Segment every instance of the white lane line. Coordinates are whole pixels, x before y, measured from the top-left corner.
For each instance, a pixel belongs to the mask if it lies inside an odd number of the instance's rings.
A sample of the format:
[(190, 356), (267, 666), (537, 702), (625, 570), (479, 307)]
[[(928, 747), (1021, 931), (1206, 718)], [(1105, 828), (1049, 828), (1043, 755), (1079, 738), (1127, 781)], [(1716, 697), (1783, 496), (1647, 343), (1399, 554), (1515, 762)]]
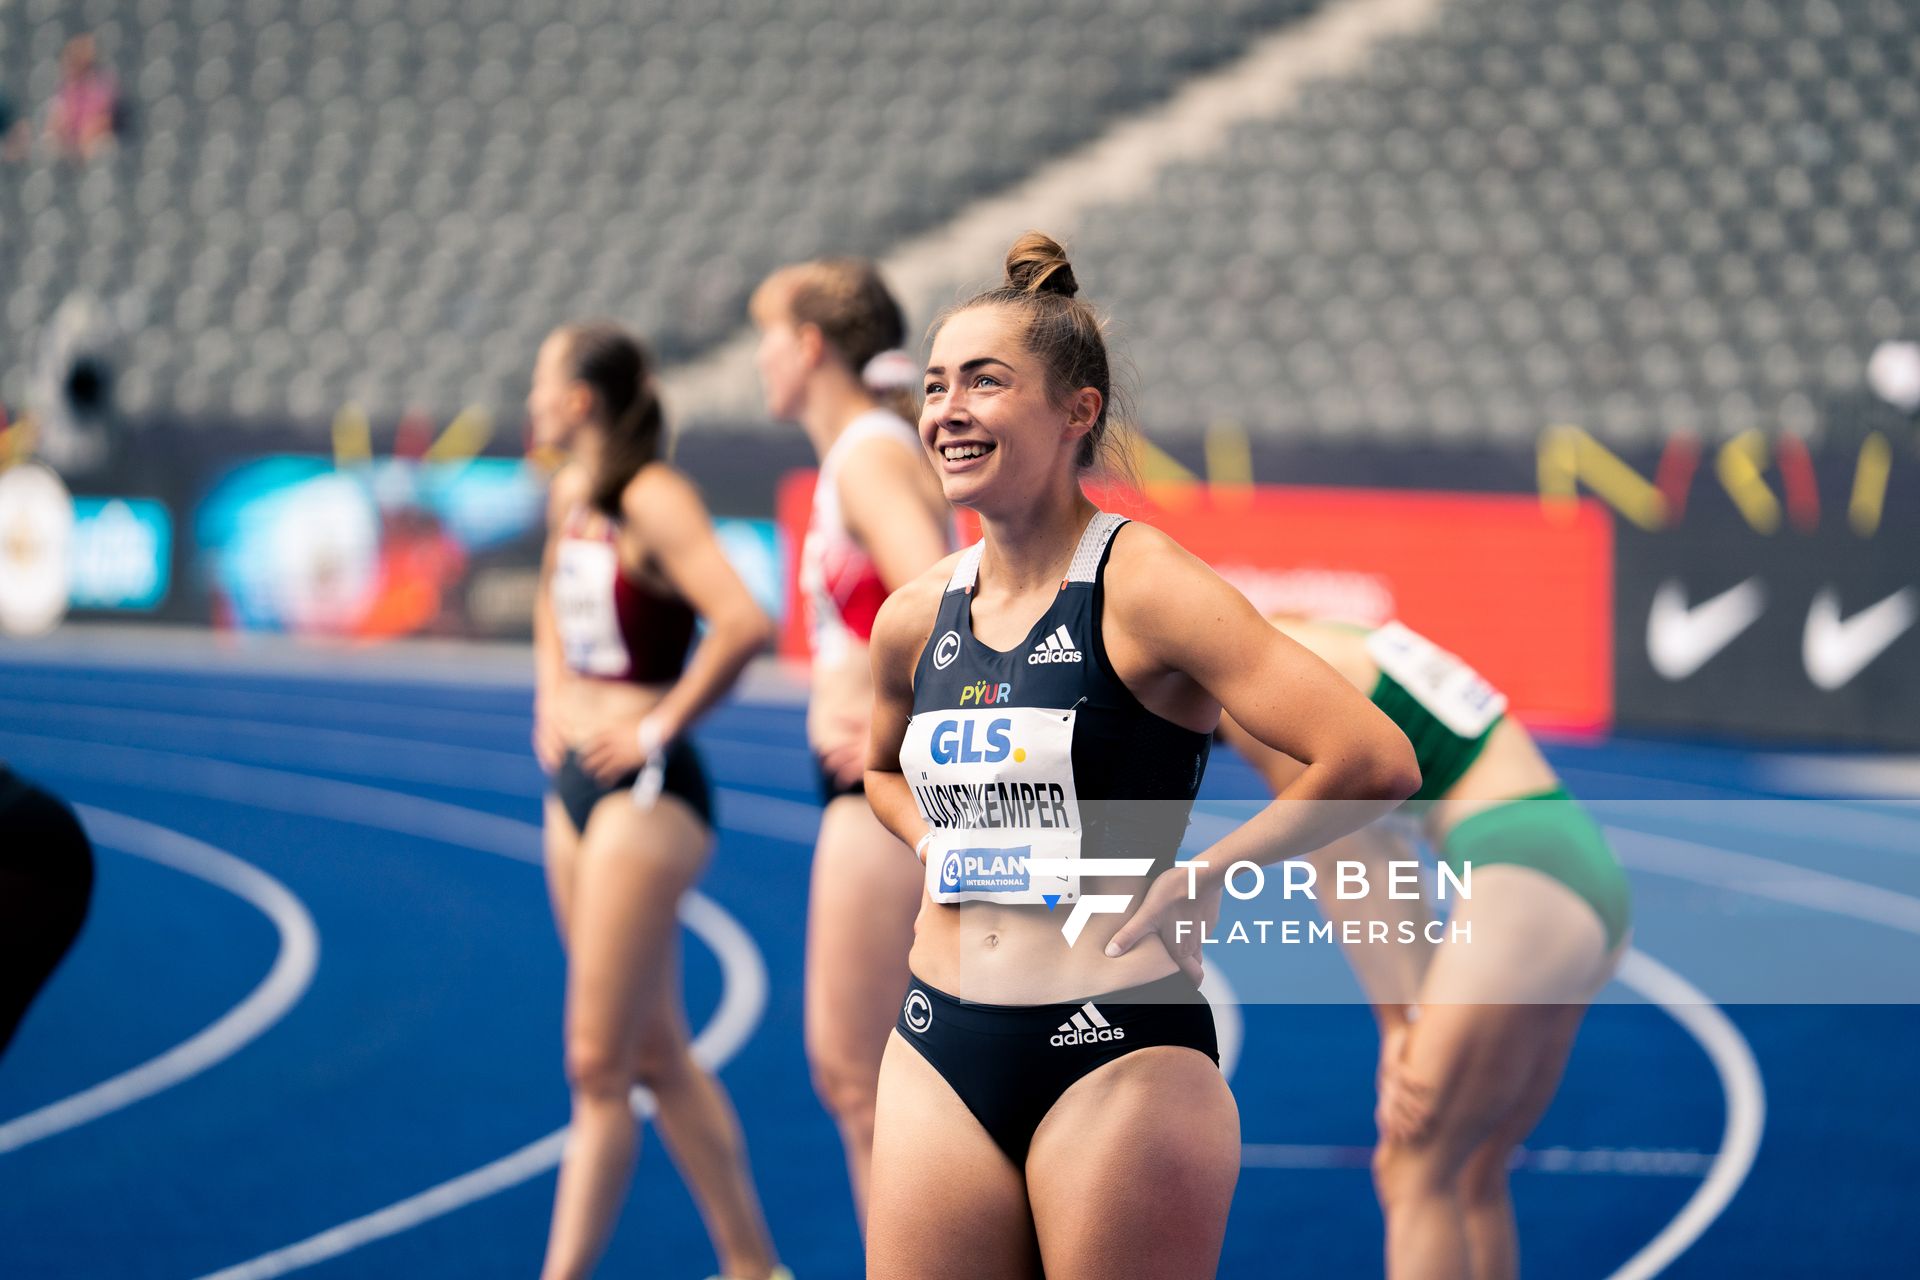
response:
[[(1709, 1173), (1715, 1157), (1712, 1153), (1690, 1150), (1612, 1148), (1580, 1149), (1555, 1147), (1517, 1150), (1509, 1163), (1512, 1169), (1559, 1174), (1581, 1174), (1694, 1177)], [(1302, 1170), (1368, 1169), (1375, 1148), (1366, 1145), (1244, 1144), (1242, 1151), (1242, 1168)]]
[(491, 791), (521, 789), (538, 773), (531, 749), (511, 752), (463, 745), (427, 742), (388, 735), (271, 721), (209, 716), (203, 713), (79, 706), (58, 707), (56, 726), (42, 722), (34, 727), (95, 734), (113, 730), (124, 736), (109, 739), (88, 737), (108, 745), (140, 745), (123, 739), (129, 730), (173, 747), (213, 745), (226, 755), (245, 755), (249, 762), (435, 784), (460, 789)]
[(1686, 1251), (1714, 1222), (1744, 1182), (1756, 1157), (1764, 1128), (1766, 1104), (1763, 1081), (1749, 1043), (1717, 1005), (1678, 974), (1634, 948), (1624, 957), (1616, 979), (1662, 1008), (1700, 1044), (1713, 1064), (1727, 1103), (1722, 1139), (1704, 1180), (1669, 1224), (1610, 1276), (1608, 1280), (1650, 1280)]
[[(319, 812), (314, 795), (349, 806), (324, 813), (338, 821), (416, 834), (538, 865), (541, 830), (532, 824), (385, 790), (141, 749), (101, 747), (100, 751), (128, 753), (149, 765), (161, 759), (182, 761), (222, 781), (219, 798), (257, 807), (304, 813)], [(568, 1132), (564, 1127), (501, 1158), (392, 1205), (213, 1274), (221, 1279), (275, 1277), (324, 1261), (488, 1197), (558, 1165)], [(692, 1043), (696, 1059), (716, 1071), (747, 1042), (764, 1013), (769, 985), (764, 961), (748, 933), (723, 908), (695, 890), (682, 898), (678, 918), (713, 950), (722, 967), (723, 994), (713, 1018)], [(464, 815), (463, 837), (453, 837), (443, 829), (448, 820)], [(648, 1114), (652, 1102), (643, 1090), (635, 1090), (635, 1113)], [(149, 784), (175, 791), (192, 790), (155, 777)], [(303, 785), (313, 793), (305, 798), (294, 793)]]
[(1773, 838), (1804, 840), (1815, 844), (1911, 855), (1920, 845), (1920, 810), (1909, 801), (1884, 801), (1876, 808), (1862, 808), (1859, 802), (1843, 800), (1720, 798), (1672, 801), (1600, 801), (1588, 803), (1598, 820), (1642, 832), (1652, 824), (1678, 824), (1762, 835)]
[[(428, 703), (291, 692), (267, 688), (251, 689), (236, 682), (210, 688), (156, 681), (119, 680), (93, 685), (67, 677), (25, 676), (32, 687), (23, 695), (20, 680), (10, 681), (7, 697), (0, 702), (27, 708), (42, 704), (56, 711), (73, 704), (109, 709), (126, 708), (129, 703), (146, 710), (197, 712), (207, 717), (279, 715), (289, 718), (288, 729), (309, 728), (308, 716), (320, 725), (359, 727), (377, 723), (444, 734), (449, 729), (462, 733), (528, 733), (531, 727), (529, 715), (438, 706)], [(442, 742), (444, 738), (409, 739), (426, 743)]]
[(1920, 754), (1892, 755), (1849, 754), (1845, 755), (1782, 755), (1766, 757), (1757, 764), (1760, 774), (1771, 786), (1799, 792), (1832, 793), (1871, 798), (1920, 796)]
[[(356, 696), (307, 694), (233, 684), (211, 687), (140, 681), (117, 681), (103, 685), (31, 675), (23, 692), (21, 679), (10, 680), (0, 702), (0, 710), (16, 709), (25, 714), (61, 715), (77, 707), (96, 713), (128, 711), (250, 721), (265, 717), (285, 730), (302, 732), (339, 727), (344, 731), (361, 731), (375, 724), (407, 731), (399, 740), (420, 746), (446, 746), (444, 732), (450, 728), (462, 734), (501, 734), (523, 743), (531, 733), (531, 686), (526, 689), (528, 711), (503, 712)], [(768, 701), (741, 694), (705, 719), (702, 741), (723, 741), (785, 755), (810, 758), (809, 748), (786, 743), (718, 736), (711, 732), (742, 714), (789, 709), (788, 700)]]
[[(72, 682), (100, 671), (162, 677), (178, 673), (214, 677), (235, 685), (258, 686), (280, 681), (347, 689), (383, 688), (394, 693), (453, 690), (456, 697), (490, 693), (532, 695), (534, 661), (530, 642), (390, 638), (377, 645), (336, 644), (267, 633), (239, 633), (166, 624), (140, 624), (121, 621), (95, 626), (70, 624), (43, 638), (11, 638), (1, 665)], [(751, 661), (735, 686), (734, 703), (762, 708), (804, 709), (808, 688), (804, 665), (767, 654)]]
[[(568, 1132), (564, 1127), (501, 1158), (382, 1209), (206, 1276), (201, 1280), (268, 1280), (333, 1258), (467, 1206), (529, 1180), (559, 1165)], [(764, 1012), (768, 988), (765, 962), (748, 934), (731, 915), (698, 892), (690, 892), (681, 902), (680, 919), (716, 953), (723, 971), (723, 996), (712, 1020), (695, 1038), (691, 1051), (702, 1065), (717, 1072), (748, 1041)], [(644, 1090), (634, 1090), (635, 1115), (650, 1115), (652, 1104)]]
[[(1711, 1225), (1744, 1180), (1756, 1154), (1764, 1126), (1765, 1096), (1749, 1045), (1718, 1008), (1678, 976), (1637, 951), (1629, 954), (1620, 978), (1629, 982), (1628, 967), (1637, 963), (1647, 984), (1636, 988), (1671, 1012), (1708, 1051), (1728, 1099), (1726, 1131), (1709, 1177), (1666, 1229), (1608, 1279), (1647, 1280), (1673, 1261)], [(1626, 855), (1622, 860), (1637, 868), (1920, 934), (1920, 900), (1887, 889), (1693, 841), (1609, 827), (1609, 835), (1630, 835), (1636, 842), (1655, 845), (1662, 851), (1658, 859)]]
[[(530, 852), (525, 840), (528, 824), (508, 817), (341, 780), (170, 751), (100, 743), (91, 740), (0, 730), (0, 742), (67, 751), (56, 767), (66, 774), (122, 785), (141, 786), (336, 821), (344, 821), (531, 861), (540, 862), (537, 837)], [(811, 845), (820, 814), (816, 805), (716, 787), (722, 828)]]
[(66, 1098), (0, 1124), (0, 1155), (126, 1108), (211, 1068), (259, 1037), (287, 1014), (308, 990), (319, 962), (319, 936), (308, 910), (282, 883), (241, 859), (182, 833), (111, 811), (80, 804), (76, 808), (95, 842), (158, 863), (233, 893), (266, 915), (279, 935), (278, 953), (266, 976), (249, 995), (200, 1032), (146, 1063)]
[(1689, 839), (1660, 835), (1610, 824), (1604, 829), (1615, 840), (1622, 863), (1637, 870), (1681, 879), (1920, 934), (1920, 899), (1889, 889), (1763, 857), (1728, 850)]
[[(49, 703), (31, 699), (0, 699), (0, 715), (33, 722), (37, 729), (59, 722), (88, 731), (142, 727), (160, 735), (195, 732), (231, 751), (242, 738), (255, 763), (415, 781), (470, 791), (513, 791), (538, 772), (531, 747), (515, 750), (463, 745), (305, 723), (220, 716), (200, 710), (158, 710), (76, 702)], [(809, 750), (701, 732), (698, 743), (727, 756), (754, 756), (757, 769), (779, 762), (803, 762), (813, 757)], [(530, 722), (515, 722), (514, 729), (530, 729)], [(378, 762), (369, 761), (369, 752), (378, 752)], [(137, 745), (102, 738), (116, 745)]]

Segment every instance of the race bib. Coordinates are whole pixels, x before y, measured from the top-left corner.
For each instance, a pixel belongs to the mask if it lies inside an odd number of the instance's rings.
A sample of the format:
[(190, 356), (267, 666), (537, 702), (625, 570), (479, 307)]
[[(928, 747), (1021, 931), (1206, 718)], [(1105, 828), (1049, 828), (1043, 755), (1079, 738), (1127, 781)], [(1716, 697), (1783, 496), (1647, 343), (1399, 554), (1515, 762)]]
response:
[(1463, 661), (1397, 622), (1389, 622), (1369, 635), (1366, 647), (1375, 664), (1456, 736), (1474, 740), (1486, 733), (1506, 710), (1508, 699)]
[(902, 767), (920, 812), (933, 831), (926, 856), (926, 886), (934, 901), (945, 904), (976, 901), (1016, 904), (1073, 901), (1078, 897), (1078, 875), (1035, 875), (1029, 867), (1033, 858), (1078, 859), (1081, 845), (1081, 820), (1071, 764), (1075, 712), (1040, 708), (926, 712), (911, 719), (901, 752)]
[(559, 545), (552, 585), (552, 598), (557, 629), (569, 669), (593, 676), (618, 677), (626, 673), (630, 665), (614, 604), (614, 581), (620, 569), (613, 544), (568, 538)]

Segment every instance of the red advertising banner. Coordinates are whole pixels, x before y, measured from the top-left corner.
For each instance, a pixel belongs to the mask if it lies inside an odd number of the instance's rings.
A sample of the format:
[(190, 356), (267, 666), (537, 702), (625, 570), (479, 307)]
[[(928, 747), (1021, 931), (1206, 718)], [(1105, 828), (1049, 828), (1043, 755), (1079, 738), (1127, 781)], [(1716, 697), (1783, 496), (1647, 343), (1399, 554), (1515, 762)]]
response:
[(801, 552), (812, 511), (812, 499), (817, 473), (813, 468), (792, 471), (782, 478), (777, 488), (775, 517), (787, 550), (783, 569), (786, 606), (783, 612), (778, 650), (783, 657), (805, 661), (809, 656), (808, 621), (799, 583)]
[[(1606, 728), (1613, 717), (1613, 532), (1611, 519), (1598, 503), (1584, 500), (1549, 512), (1535, 496), (1262, 486), (1241, 490), (1156, 489), (1150, 497), (1113, 497), (1107, 505), (1161, 528), (1240, 588), (1265, 613), (1288, 612), (1374, 624), (1394, 617), (1462, 657), (1507, 694), (1516, 713), (1533, 726), (1586, 731)], [(779, 520), (797, 550), (810, 512), (812, 472), (790, 475), (781, 487)], [(782, 652), (804, 658), (806, 642), (795, 565), (788, 565), (789, 615)]]

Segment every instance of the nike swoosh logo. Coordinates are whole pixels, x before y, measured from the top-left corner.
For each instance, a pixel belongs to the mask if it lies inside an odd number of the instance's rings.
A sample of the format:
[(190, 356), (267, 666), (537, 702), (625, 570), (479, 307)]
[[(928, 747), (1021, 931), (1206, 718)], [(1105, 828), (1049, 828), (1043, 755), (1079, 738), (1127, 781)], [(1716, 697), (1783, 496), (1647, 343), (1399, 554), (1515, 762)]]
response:
[(1755, 622), (1765, 610), (1766, 595), (1763, 583), (1756, 577), (1752, 577), (1689, 609), (1683, 585), (1678, 579), (1669, 579), (1656, 590), (1648, 617), (1647, 652), (1653, 669), (1667, 680), (1677, 682), (1690, 676)]
[(1811, 605), (1803, 634), (1803, 661), (1810, 680), (1821, 689), (1832, 692), (1844, 686), (1914, 624), (1920, 613), (1914, 588), (1904, 588), (1845, 619), (1841, 617), (1837, 590), (1823, 587)]

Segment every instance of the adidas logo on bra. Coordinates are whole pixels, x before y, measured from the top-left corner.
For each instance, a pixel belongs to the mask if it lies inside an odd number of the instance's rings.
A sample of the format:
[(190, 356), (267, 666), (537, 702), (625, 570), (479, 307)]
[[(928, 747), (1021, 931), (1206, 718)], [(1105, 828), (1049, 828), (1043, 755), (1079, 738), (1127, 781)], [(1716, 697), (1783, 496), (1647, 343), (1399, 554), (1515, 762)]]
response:
[(1083, 660), (1083, 653), (1075, 647), (1064, 623), (1035, 646), (1027, 660), (1030, 665), (1041, 665), (1057, 663), (1077, 663)]

